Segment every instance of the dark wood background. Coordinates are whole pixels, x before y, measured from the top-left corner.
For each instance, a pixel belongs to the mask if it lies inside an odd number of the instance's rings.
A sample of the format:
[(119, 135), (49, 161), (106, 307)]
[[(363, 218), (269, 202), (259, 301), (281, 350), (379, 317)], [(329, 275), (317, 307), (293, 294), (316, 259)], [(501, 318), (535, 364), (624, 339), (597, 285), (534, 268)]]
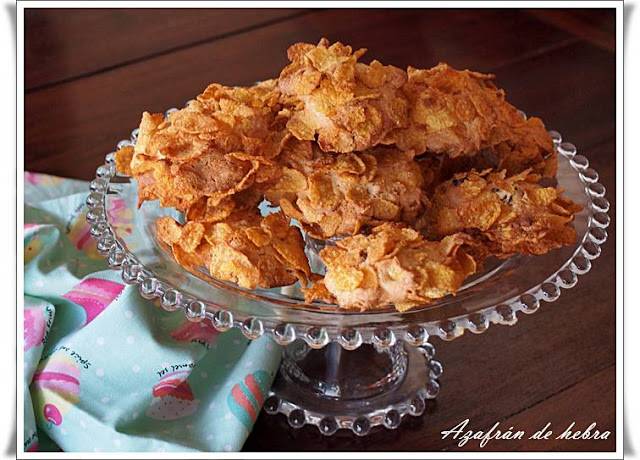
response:
[[(237, 86), (276, 76), (286, 63), (286, 46), (298, 41), (315, 42), (323, 36), (369, 50), (366, 58), (400, 66), (429, 67), (443, 60), (456, 67), (495, 73), (511, 101), (527, 113), (536, 115), (577, 145), (599, 172), (615, 214), (615, 14), (613, 10), (481, 10), (337, 9), (329, 10), (273, 9), (247, 10), (26, 9), (25, 16), (25, 170), (90, 180), (105, 155), (138, 124), (142, 110), (157, 111), (181, 105), (212, 81)], [(456, 440), (441, 439), (440, 432), (469, 417), (472, 429), (488, 429), (498, 420), (505, 429), (511, 426), (532, 433), (549, 422), (558, 433), (575, 421), (579, 430), (596, 421), (598, 429), (613, 432), (607, 441), (493, 441), (483, 450), (615, 450), (615, 229), (613, 223), (601, 257), (574, 290), (565, 291), (557, 303), (544, 305), (536, 314), (520, 318), (515, 327), (494, 326), (482, 335), (467, 334), (452, 343), (435, 342), (439, 357), (445, 365), (441, 394), (422, 419), (412, 420), (394, 432), (381, 430), (361, 440), (344, 433), (325, 439), (312, 426), (294, 432), (281, 417), (261, 416), (244, 449), (251, 451), (276, 450), (324, 451), (367, 450), (457, 450)], [(464, 449), (478, 450), (478, 443), (469, 443)]]

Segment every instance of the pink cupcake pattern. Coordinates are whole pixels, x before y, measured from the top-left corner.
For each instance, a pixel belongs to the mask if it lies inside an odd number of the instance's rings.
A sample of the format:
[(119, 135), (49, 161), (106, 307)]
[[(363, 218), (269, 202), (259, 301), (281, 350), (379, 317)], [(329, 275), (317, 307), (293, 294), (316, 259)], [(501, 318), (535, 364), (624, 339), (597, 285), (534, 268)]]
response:
[(131, 234), (133, 229), (133, 211), (127, 207), (124, 199), (120, 198), (113, 198), (109, 200), (109, 207), (107, 211), (109, 215), (109, 221), (118, 234)]
[(215, 341), (219, 333), (210, 322), (206, 321), (196, 322), (192, 322), (187, 320), (171, 333), (171, 337), (175, 340), (181, 342), (194, 342), (199, 343), (207, 348), (209, 348)]
[(71, 290), (62, 296), (84, 308), (86, 315), (85, 325), (94, 320), (124, 289), (124, 285), (110, 281), (96, 278), (87, 278), (77, 285)]
[(85, 209), (72, 218), (72, 222), (68, 227), (68, 237), (74, 247), (92, 259), (102, 259), (101, 255), (97, 252), (96, 241), (90, 234), (90, 226), (86, 219), (86, 209)]
[(63, 421), (63, 416), (69, 408), (78, 403), (80, 392), (80, 371), (74, 362), (68, 356), (58, 353), (42, 363), (34, 375), (32, 381), (34, 399), (38, 402), (37, 407), (41, 407), (38, 415), (43, 417), (50, 428), (54, 425), (59, 426)]
[(26, 449), (27, 452), (37, 452), (39, 448), (39, 444), (38, 444), (37, 440), (29, 444), (29, 445)]
[(24, 447), (25, 452), (37, 452), (39, 448), (38, 437), (37, 433), (34, 427), (34, 430), (29, 433), (25, 432)]
[(43, 312), (40, 308), (26, 308), (24, 311), (24, 350), (25, 352), (36, 346), (40, 345), (43, 341), (46, 331), (46, 323)]
[(181, 370), (164, 375), (152, 390), (153, 399), (146, 413), (150, 417), (157, 420), (174, 420), (191, 415), (196, 412), (200, 401), (195, 398), (187, 380), (190, 374), (190, 370)]
[[(86, 209), (83, 205), (77, 212), (77, 214), (71, 218), (67, 228), (68, 237), (71, 242), (76, 248), (84, 253), (91, 259), (101, 260), (102, 256), (98, 253), (96, 245), (96, 240), (91, 236), (90, 231), (91, 226), (86, 220)], [(131, 234), (133, 227), (133, 214), (131, 209), (127, 208), (126, 203), (122, 198), (114, 198), (109, 200), (107, 211), (109, 215), (109, 221), (112, 227), (120, 234)]]

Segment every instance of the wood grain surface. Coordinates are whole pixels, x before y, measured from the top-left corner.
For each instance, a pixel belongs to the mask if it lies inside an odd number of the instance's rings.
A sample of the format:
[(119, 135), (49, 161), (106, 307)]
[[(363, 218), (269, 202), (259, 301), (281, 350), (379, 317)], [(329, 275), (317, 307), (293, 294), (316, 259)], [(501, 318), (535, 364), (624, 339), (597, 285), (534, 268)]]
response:
[(495, 422), (531, 433), (549, 423), (559, 433), (575, 421), (575, 429), (584, 429), (593, 421), (599, 429), (613, 432), (607, 440), (573, 441), (492, 440), (483, 450), (611, 451), (615, 449), (615, 125), (615, 15), (612, 10), (431, 9), (427, 10), (395, 9), (254, 9), (232, 10), (33, 9), (25, 12), (25, 170), (89, 180), (106, 154), (138, 124), (142, 110), (159, 111), (183, 104), (213, 80), (226, 84), (246, 84), (276, 76), (286, 62), (286, 46), (298, 41), (316, 41), (323, 36), (369, 50), (365, 58), (401, 66), (429, 67), (443, 60), (454, 66), (495, 73), (510, 101), (530, 115), (540, 116), (550, 129), (558, 130), (591, 160), (612, 204), (609, 238), (591, 273), (581, 277), (578, 288), (564, 292), (558, 302), (543, 305), (535, 315), (522, 316), (515, 327), (494, 326), (482, 335), (467, 334), (452, 342), (435, 341), (438, 356), (445, 366), (441, 393), (422, 418), (408, 421), (397, 431), (378, 430), (362, 440), (344, 432), (326, 439), (313, 427), (292, 431), (282, 417), (261, 415), (245, 446), (245, 451), (405, 451), (480, 450), (476, 441), (461, 447), (451, 438), (443, 439), (439, 433), (468, 418), (470, 429), (487, 431)]

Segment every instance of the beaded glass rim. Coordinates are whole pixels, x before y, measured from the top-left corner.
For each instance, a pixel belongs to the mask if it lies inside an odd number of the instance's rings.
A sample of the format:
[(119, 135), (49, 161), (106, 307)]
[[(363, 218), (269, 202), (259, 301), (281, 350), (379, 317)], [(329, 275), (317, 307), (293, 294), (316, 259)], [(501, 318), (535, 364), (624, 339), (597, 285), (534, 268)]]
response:
[[(106, 203), (112, 181), (116, 175), (113, 152), (106, 155), (105, 162), (97, 168), (96, 177), (90, 184), (90, 192), (86, 201), (88, 208), (86, 217), (91, 226), (90, 233), (97, 241), (97, 251), (105, 257), (111, 269), (120, 270), (124, 283), (138, 286), (141, 296), (150, 300), (157, 299), (166, 311), (182, 310), (188, 319), (195, 322), (210, 321), (217, 330), (224, 331), (237, 327), (249, 339), (256, 339), (266, 334), (270, 334), (279, 345), (287, 345), (298, 339), (304, 340), (311, 348), (318, 349), (337, 341), (345, 350), (354, 350), (366, 342), (386, 349), (401, 339), (414, 346), (425, 345), (432, 335), (447, 341), (459, 337), (467, 330), (473, 333), (482, 333), (492, 324), (512, 325), (516, 323), (518, 313), (532, 314), (539, 308), (541, 302), (553, 302), (559, 298), (563, 289), (571, 289), (577, 284), (578, 278), (591, 270), (593, 260), (601, 255), (601, 246), (608, 237), (606, 229), (610, 222), (608, 212), (610, 205), (605, 197), (606, 189), (599, 181), (598, 173), (590, 167), (588, 159), (578, 154), (575, 145), (563, 141), (558, 131), (549, 131), (558, 154), (565, 159), (578, 175), (587, 198), (588, 221), (586, 230), (571, 257), (543, 281), (500, 303), (471, 312), (433, 321), (397, 321), (404, 315), (397, 313), (378, 323), (354, 324), (353, 316), (336, 311), (327, 316), (327, 312), (308, 321), (309, 315), (285, 322), (279, 313), (286, 310), (289, 316), (295, 316), (295, 308), (272, 305), (273, 314), (258, 317), (191, 296), (156, 276), (153, 271), (141, 264), (134, 252), (129, 250), (117, 236), (109, 220)], [(117, 145), (118, 149), (136, 142), (138, 130), (134, 129), (129, 140), (122, 140)], [(336, 320), (340, 316), (351, 317), (351, 323)], [(333, 318), (332, 324), (327, 324), (327, 318)], [(230, 290), (227, 294), (239, 295)], [(368, 319), (378, 313), (370, 313)], [(170, 109), (167, 114), (178, 109)]]
[(357, 436), (367, 436), (373, 428), (380, 426), (392, 430), (399, 428), (403, 420), (408, 416), (419, 417), (424, 414), (428, 400), (434, 400), (440, 392), (439, 378), (443, 375), (443, 367), (440, 361), (435, 360), (435, 347), (430, 343), (414, 348), (418, 351), (418, 356), (424, 359), (424, 363), (409, 364), (421, 368), (424, 364), (427, 377), (417, 390), (408, 392), (404, 398), (397, 402), (383, 407), (367, 408), (355, 414), (331, 415), (315, 410), (310, 410), (284, 398), (273, 387), (269, 392), (263, 406), (266, 413), (272, 415), (281, 414), (285, 416), (289, 425), (295, 429), (299, 429), (306, 425), (315, 425), (322, 435), (329, 436), (335, 434), (339, 429), (350, 430)]

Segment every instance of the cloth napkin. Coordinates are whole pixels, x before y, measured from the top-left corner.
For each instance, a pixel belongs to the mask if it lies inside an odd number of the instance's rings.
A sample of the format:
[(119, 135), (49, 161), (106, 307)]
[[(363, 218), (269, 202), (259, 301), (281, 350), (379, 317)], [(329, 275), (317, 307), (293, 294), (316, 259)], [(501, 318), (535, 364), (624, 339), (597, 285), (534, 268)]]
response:
[(24, 451), (124, 451), (128, 452), (171, 451), (239, 451), (255, 421), (279, 365), (280, 348), (266, 336), (251, 343), (236, 329), (219, 334), (210, 323), (191, 323), (179, 312), (169, 313), (139, 296), (136, 287), (124, 284), (116, 271), (109, 270), (96, 249), (85, 219), (88, 186), (86, 182), (27, 172), (25, 176), (24, 243)]

